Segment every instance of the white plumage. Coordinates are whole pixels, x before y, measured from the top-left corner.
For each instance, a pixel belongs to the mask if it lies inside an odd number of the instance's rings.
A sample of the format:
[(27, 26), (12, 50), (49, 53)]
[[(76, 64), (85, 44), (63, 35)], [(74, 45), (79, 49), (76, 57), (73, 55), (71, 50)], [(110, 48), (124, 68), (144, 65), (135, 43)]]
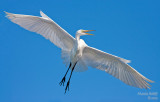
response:
[(84, 71), (88, 69), (87, 66), (88, 66), (102, 70), (106, 72), (119, 79), (128, 85), (140, 88), (150, 88), (150, 85), (146, 82), (153, 82), (145, 77), (130, 66), (126, 63), (129, 63), (130, 61), (104, 52), (88, 46), (84, 41), (85, 40), (80, 39), (80, 36), (85, 35), (92, 35), (88, 33), (85, 32), (94, 31), (92, 30), (78, 30), (76, 33), (76, 37), (74, 38), (57, 24), (51, 19), (41, 11), (40, 12), (40, 13), (42, 17), (33, 16), (29, 15), (25, 15), (8, 13), (6, 12), (8, 18), (13, 22), (30, 31), (35, 32), (43, 36), (47, 39), (48, 39), (62, 50), (61, 56), (64, 62), (68, 67), (69, 64), (69, 67), (65, 75), (60, 83), (60, 85), (64, 85), (65, 79), (65, 77), (69, 69), (71, 69), (71, 74), (66, 86), (65, 93), (68, 88), (69, 90), (69, 84), (72, 73), (73, 70), (78, 71)]

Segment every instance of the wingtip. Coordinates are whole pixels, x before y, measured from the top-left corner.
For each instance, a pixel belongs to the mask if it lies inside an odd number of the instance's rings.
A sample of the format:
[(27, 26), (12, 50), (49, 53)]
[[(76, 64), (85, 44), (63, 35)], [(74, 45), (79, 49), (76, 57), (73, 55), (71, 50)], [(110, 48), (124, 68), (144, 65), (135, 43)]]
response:
[(42, 13), (42, 10), (40, 10), (40, 13)]
[(42, 16), (44, 14), (42, 10), (40, 10), (40, 15)]
[(7, 16), (11, 14), (13, 14), (5, 11), (4, 12)]
[(127, 60), (122, 58), (119, 59), (125, 63), (131, 63), (131, 60)]
[(8, 18), (10, 13), (5, 11), (3, 12), (7, 15), (6, 16), (4, 16)]
[(156, 82), (151, 80), (148, 82), (154, 83)]
[(131, 60), (127, 60), (127, 63), (131, 63)]
[(151, 83), (155, 83), (156, 82), (151, 80), (147, 78), (145, 80)]
[(40, 10), (40, 14), (43, 18), (44, 12), (43, 14), (42, 10)]
[(10, 14), (8, 12), (4, 11), (5, 14)]

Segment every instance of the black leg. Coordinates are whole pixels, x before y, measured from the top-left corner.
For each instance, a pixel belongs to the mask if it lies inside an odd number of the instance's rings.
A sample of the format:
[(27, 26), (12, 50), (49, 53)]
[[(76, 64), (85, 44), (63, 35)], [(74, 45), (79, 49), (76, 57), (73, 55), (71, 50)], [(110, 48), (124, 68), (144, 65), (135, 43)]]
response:
[(65, 89), (65, 94), (67, 90), (67, 88), (69, 92), (69, 87), (70, 81), (72, 74), (73, 71), (77, 63), (78, 62), (76, 62), (71, 71), (71, 73), (68, 81)]
[(64, 76), (59, 84), (61, 87), (62, 83), (64, 87), (65, 78), (71, 66), (71, 62), (69, 66), (69, 67), (66, 72)]

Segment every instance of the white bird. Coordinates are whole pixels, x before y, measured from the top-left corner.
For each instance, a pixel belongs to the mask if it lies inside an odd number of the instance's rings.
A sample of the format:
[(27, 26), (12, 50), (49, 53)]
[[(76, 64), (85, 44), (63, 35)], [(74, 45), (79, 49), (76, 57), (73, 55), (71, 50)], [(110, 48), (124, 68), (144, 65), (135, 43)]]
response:
[(33, 16), (29, 15), (15, 14), (5, 12), (8, 18), (13, 22), (30, 31), (35, 32), (43, 36), (47, 39), (48, 39), (58, 47), (61, 48), (61, 55), (63, 60), (66, 65), (69, 65), (69, 67), (61, 82), (60, 81), (60, 85), (64, 85), (67, 74), (70, 68), (71, 72), (71, 73), (65, 89), (65, 94), (68, 89), (69, 91), (69, 85), (73, 70), (76, 71), (84, 71), (88, 69), (88, 66), (102, 70), (121, 80), (123, 82), (131, 86), (140, 88), (144, 88), (146, 89), (151, 87), (152, 86), (146, 82), (150, 82), (152, 83), (154, 82), (150, 80), (145, 77), (126, 63), (130, 63), (130, 61), (113, 55), (107, 53), (94, 48), (87, 45), (84, 41), (85, 40), (80, 39), (80, 36), (87, 35), (93, 35), (85, 32), (94, 31), (92, 30), (78, 30), (74, 39), (68, 32), (67, 32), (63, 29), (50, 18), (41, 11), (40, 12), (40, 13), (42, 17)]

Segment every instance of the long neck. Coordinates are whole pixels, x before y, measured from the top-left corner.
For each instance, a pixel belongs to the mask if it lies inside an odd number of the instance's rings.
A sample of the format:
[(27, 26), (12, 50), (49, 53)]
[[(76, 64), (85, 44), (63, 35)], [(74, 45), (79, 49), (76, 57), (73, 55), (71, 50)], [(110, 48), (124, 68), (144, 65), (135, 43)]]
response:
[(75, 37), (77, 41), (80, 40), (80, 35), (78, 34), (76, 34), (76, 37)]

